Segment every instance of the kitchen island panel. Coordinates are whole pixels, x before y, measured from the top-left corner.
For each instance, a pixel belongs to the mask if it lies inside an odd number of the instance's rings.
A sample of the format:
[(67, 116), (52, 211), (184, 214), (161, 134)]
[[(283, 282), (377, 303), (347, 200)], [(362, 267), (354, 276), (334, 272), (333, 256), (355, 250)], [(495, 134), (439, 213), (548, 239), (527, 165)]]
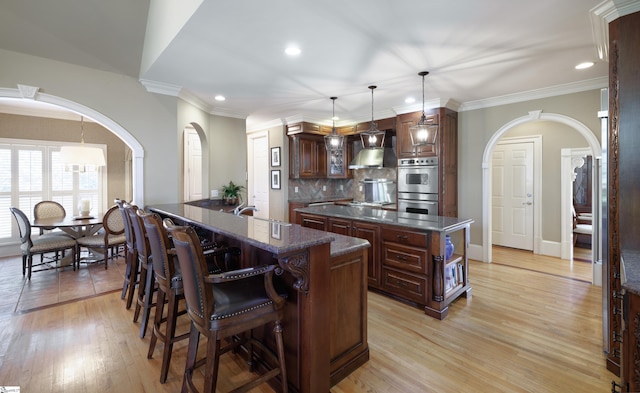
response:
[[(351, 227), (359, 224), (378, 225), (379, 229), (378, 240), (370, 243), (379, 245), (380, 250), (370, 250), (379, 258), (368, 265), (380, 267), (381, 271), (380, 281), (376, 284), (371, 285), (371, 276), (369, 288), (422, 308), (427, 315), (439, 319), (445, 319), (448, 313), (449, 304), (458, 298), (471, 296), (471, 288), (468, 275), (468, 259), (467, 252), (472, 220), (447, 217), (388, 211), (363, 207), (329, 205), (297, 209), (299, 223), (303, 225), (328, 222), (339, 220), (351, 220)], [(446, 259), (446, 240), (447, 234), (458, 239), (459, 249), (450, 259)], [(325, 224), (322, 228), (332, 229)]]
[[(179, 224), (194, 226), (200, 236), (241, 248), (241, 268), (263, 264), (278, 264), (285, 271), (275, 278), (277, 286), (288, 294), (285, 310), (283, 333), (289, 390), (293, 392), (328, 392), (331, 386), (348, 375), (369, 359), (366, 329), (366, 289), (366, 262), (368, 241), (319, 231), (295, 225), (245, 216), (239, 216), (188, 205), (174, 204), (148, 207), (164, 217), (170, 217)], [(267, 329), (254, 334), (271, 336), (272, 332)], [(332, 338), (331, 331), (339, 331), (341, 336)], [(274, 343), (273, 337), (266, 337), (267, 343)]]

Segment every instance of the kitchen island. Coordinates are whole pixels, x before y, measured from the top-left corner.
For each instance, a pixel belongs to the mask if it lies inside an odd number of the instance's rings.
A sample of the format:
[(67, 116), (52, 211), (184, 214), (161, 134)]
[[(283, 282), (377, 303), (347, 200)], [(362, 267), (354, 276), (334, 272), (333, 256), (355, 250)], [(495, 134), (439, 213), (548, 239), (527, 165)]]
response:
[[(170, 218), (180, 225), (194, 226), (202, 241), (213, 241), (239, 247), (241, 251), (240, 268), (264, 264), (278, 264), (284, 272), (275, 277), (276, 285), (287, 292), (283, 333), (289, 392), (328, 392), (331, 387), (370, 359), (367, 339), (367, 282), (366, 263), (369, 244), (366, 240), (319, 231), (288, 223), (247, 216), (238, 216), (213, 209), (185, 204), (166, 204), (147, 207), (148, 210)], [(272, 333), (267, 331), (254, 332), (255, 336)], [(274, 342), (268, 337), (267, 342)]]
[(467, 251), (472, 220), (393, 211), (361, 206), (324, 205), (296, 209), (297, 224), (325, 231), (366, 238), (371, 244), (368, 262), (368, 284), (369, 288), (410, 304), (423, 308), (426, 314), (438, 319), (444, 319), (448, 313), (449, 304), (461, 296), (470, 298), (472, 290), (469, 281), (469, 275)]

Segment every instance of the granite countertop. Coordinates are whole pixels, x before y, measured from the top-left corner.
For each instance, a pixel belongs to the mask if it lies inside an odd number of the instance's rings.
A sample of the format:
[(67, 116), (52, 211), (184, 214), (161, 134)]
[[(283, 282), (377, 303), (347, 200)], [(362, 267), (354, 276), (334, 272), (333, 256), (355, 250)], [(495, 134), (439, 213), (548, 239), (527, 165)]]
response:
[(353, 198), (342, 196), (323, 196), (325, 197), (305, 198), (292, 198), (288, 200), (288, 202), (297, 203), (306, 203), (304, 204), (312, 203), (316, 203), (329, 202), (347, 200), (353, 200)]
[(469, 224), (474, 220), (451, 217), (433, 216), (420, 214), (399, 212), (368, 207), (360, 206), (326, 205), (294, 209), (300, 213), (307, 213), (330, 217), (349, 219), (355, 219), (368, 222), (380, 224), (385, 224), (409, 228), (414, 230), (419, 229), (432, 231), (445, 232), (452, 231)]
[(622, 248), (621, 253), (622, 265), (621, 263), (622, 277), (622, 287), (626, 290), (637, 295), (640, 295), (640, 250)]
[(331, 242), (331, 255), (340, 255), (362, 248), (369, 247), (369, 243), (364, 240), (316, 230), (289, 223), (243, 215), (240, 216), (188, 204), (176, 203), (148, 206), (147, 209), (172, 217), (180, 218), (189, 223), (195, 224), (219, 234), (242, 241), (259, 248), (277, 254), (289, 252)]

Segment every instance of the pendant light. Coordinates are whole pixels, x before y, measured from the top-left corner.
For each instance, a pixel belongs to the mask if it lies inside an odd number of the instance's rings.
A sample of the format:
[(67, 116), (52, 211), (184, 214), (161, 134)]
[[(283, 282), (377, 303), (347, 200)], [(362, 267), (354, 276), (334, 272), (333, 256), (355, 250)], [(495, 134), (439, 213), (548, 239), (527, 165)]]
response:
[(363, 148), (380, 148), (384, 147), (385, 132), (377, 129), (377, 125), (374, 121), (373, 100), (373, 92), (378, 87), (373, 85), (368, 87), (371, 91), (372, 109), (371, 124), (369, 130), (360, 133)]
[(435, 145), (438, 129), (438, 124), (433, 121), (433, 119), (427, 120), (426, 117), (424, 107), (424, 77), (430, 73), (426, 71), (421, 71), (418, 75), (422, 76), (422, 115), (419, 121), (416, 125), (409, 128), (410, 135), (413, 146), (430, 145)]
[(69, 171), (84, 172), (88, 170), (95, 170), (98, 166), (102, 166), (106, 165), (103, 149), (85, 146), (84, 139), (83, 116), (81, 116), (81, 142), (80, 146), (63, 146), (60, 150), (60, 159), (65, 168), (65, 171)]
[(343, 144), (344, 140), (344, 136), (337, 133), (335, 125), (335, 101), (338, 97), (329, 97), (333, 102), (333, 106), (332, 119), (333, 123), (332, 130), (331, 134), (324, 136), (326, 150), (329, 152), (337, 151), (341, 151)]

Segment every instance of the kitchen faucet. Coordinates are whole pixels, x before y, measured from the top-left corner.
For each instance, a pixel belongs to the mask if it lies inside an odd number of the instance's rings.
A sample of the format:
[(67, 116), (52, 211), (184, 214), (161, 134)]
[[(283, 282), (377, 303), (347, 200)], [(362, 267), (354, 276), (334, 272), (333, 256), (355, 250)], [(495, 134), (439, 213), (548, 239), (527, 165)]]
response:
[(244, 203), (243, 203), (239, 205), (233, 210), (233, 214), (237, 216), (241, 215), (244, 212), (248, 210), (257, 211), (259, 210), (254, 206), (250, 206), (242, 207), (246, 204)]

